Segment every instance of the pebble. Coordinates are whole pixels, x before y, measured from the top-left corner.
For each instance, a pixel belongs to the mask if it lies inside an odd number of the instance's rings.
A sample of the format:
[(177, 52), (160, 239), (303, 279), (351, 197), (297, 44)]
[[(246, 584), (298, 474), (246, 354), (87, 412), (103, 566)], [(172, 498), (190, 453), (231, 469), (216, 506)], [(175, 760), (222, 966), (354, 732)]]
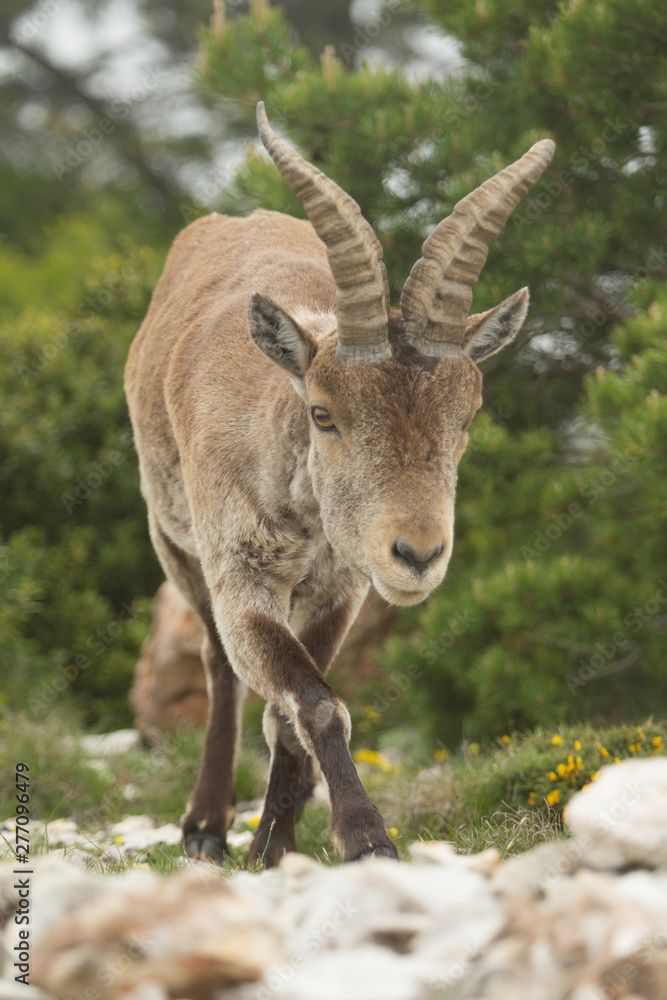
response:
[(87, 735), (80, 738), (78, 742), (85, 752), (96, 758), (102, 758), (113, 757), (141, 749), (142, 745), (142, 735), (137, 729), (122, 729), (110, 733)]

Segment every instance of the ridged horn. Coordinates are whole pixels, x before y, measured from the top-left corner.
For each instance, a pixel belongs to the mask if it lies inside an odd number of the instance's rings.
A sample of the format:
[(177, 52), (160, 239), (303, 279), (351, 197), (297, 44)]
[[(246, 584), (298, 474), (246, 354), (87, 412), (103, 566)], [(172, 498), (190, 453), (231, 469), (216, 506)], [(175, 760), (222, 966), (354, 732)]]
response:
[(486, 260), (490, 244), (497, 238), (515, 207), (539, 178), (552, 159), (555, 148), (553, 140), (545, 139), (538, 142), (517, 161), (499, 172), (457, 203), (450, 216), (439, 224), (423, 244), (422, 257), (413, 267), (402, 292), (401, 303), (406, 339), (424, 354), (431, 356), (459, 356), (472, 299), (472, 291)]
[(382, 248), (369, 223), (364, 219), (356, 202), (333, 181), (308, 162), (274, 133), (269, 124), (262, 101), (257, 106), (257, 122), (260, 139), (287, 183), (303, 206), (316, 233), (325, 245), (329, 264), (337, 289), (338, 356), (347, 361), (378, 361), (392, 356), (388, 335), (389, 292), (385, 268), (382, 262)]

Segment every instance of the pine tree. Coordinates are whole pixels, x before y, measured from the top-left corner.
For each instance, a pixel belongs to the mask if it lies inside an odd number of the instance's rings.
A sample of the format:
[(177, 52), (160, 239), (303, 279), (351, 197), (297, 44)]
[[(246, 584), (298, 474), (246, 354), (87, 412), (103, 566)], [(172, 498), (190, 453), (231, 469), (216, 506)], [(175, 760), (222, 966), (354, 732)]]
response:
[[(485, 309), (525, 283), (532, 289), (530, 321), (518, 346), (487, 363), (486, 403), (513, 428), (557, 423), (570, 414), (586, 372), (610, 360), (609, 333), (613, 324), (628, 317), (627, 290), (646, 276), (665, 275), (667, 255), (660, 212), (665, 184), (664, 162), (667, 64), (662, 5), (656, 0), (602, 0), (594, 4), (505, 3), (485, 0), (472, 6), (462, 0), (422, 0), (417, 5), (437, 25), (459, 38), (469, 64), (452, 79), (409, 84), (400, 72), (349, 68), (349, 53), (326, 48), (318, 62), (297, 44), (282, 12), (264, 0), (251, 0), (250, 15), (226, 22), (219, 12), (202, 37), (198, 74), (205, 91), (252, 117), (257, 99), (265, 100), (271, 119), (303, 153), (353, 195), (383, 242), (395, 301), (427, 232), (475, 185), (525, 151), (533, 141), (550, 134), (559, 144), (556, 158), (540, 183), (518, 208), (490, 255), (475, 292), (474, 308)], [(238, 179), (231, 211), (244, 211), (257, 205), (302, 215), (302, 210), (266, 157), (252, 149)], [(385, 7), (384, 18), (395, 16), (397, 2)]]

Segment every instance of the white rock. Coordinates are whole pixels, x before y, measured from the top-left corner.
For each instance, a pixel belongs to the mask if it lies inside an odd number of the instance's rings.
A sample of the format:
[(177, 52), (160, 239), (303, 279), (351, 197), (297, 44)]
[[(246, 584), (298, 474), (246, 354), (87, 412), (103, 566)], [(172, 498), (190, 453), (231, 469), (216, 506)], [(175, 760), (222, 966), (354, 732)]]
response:
[(56, 819), (44, 825), (42, 835), (45, 848), (76, 846), (90, 846), (90, 839), (88, 835), (80, 831), (76, 823), (70, 819)]
[(452, 842), (442, 841), (417, 841), (409, 844), (409, 852), (414, 861), (449, 865), (456, 864), (457, 855)]
[(493, 890), (507, 897), (528, 896), (539, 897), (555, 884), (570, 876), (581, 862), (584, 852), (578, 841), (571, 839), (542, 843), (526, 853), (509, 858), (492, 872), (491, 885)]
[[(409, 981), (419, 980), (424, 988), (439, 983), (462, 958), (472, 960), (503, 928), (507, 919), (502, 905), (491, 891), (488, 879), (473, 871), (454, 855), (453, 865), (425, 864), (400, 864), (381, 858), (369, 858), (357, 864), (328, 868), (288, 854), (279, 869), (256, 876), (238, 875), (232, 880), (236, 887), (251, 894), (260, 888), (272, 906), (273, 917), (286, 935), (286, 948), (290, 960), (309, 968), (315, 954), (334, 952), (342, 958), (361, 949), (376, 949), (388, 956), (407, 952), (400, 961), (413, 963)], [(357, 992), (338, 994), (357, 998)]]
[(112, 836), (122, 836), (154, 829), (155, 824), (151, 816), (142, 814), (140, 815), (128, 815), (111, 827), (108, 833)]
[(667, 864), (667, 759), (657, 757), (643, 760), (628, 760), (602, 769), (597, 780), (573, 797), (568, 804), (566, 816), (567, 825), (584, 850), (584, 862), (592, 867), (603, 869), (618, 868), (632, 862), (654, 867)]
[(142, 745), (142, 737), (140, 731), (133, 729), (124, 729), (109, 733), (83, 736), (80, 740), (80, 745), (85, 752), (97, 757), (112, 757), (140, 749)]
[(110, 829), (106, 838), (107, 844), (105, 850), (108, 855), (115, 853), (122, 856), (130, 856), (157, 846), (168, 846), (179, 845), (182, 840), (182, 830), (177, 825), (170, 823), (156, 827), (150, 817), (144, 816), (130, 816), (125, 818)]
[(252, 842), (254, 836), (251, 831), (242, 831), (238, 832), (231, 830), (228, 832), (226, 837), (228, 845), (235, 848), (243, 848), (249, 846)]
[[(12, 912), (18, 904), (17, 878), (28, 878), (30, 893), (30, 941), (33, 946), (70, 912), (85, 904), (97, 893), (104, 889), (105, 883), (102, 875), (84, 871), (75, 865), (69, 864), (61, 858), (37, 858), (30, 866), (32, 873), (27, 875), (16, 875), (9, 864), (0, 867), (0, 897), (3, 901), (3, 911)], [(6, 953), (10, 955), (19, 941), (18, 932), (20, 928), (10, 919), (0, 935), (0, 942)]]
[(282, 874), (292, 878), (299, 878), (303, 876), (311, 877), (322, 872), (322, 866), (312, 857), (294, 852), (289, 852), (285, 854), (280, 862), (279, 869)]
[[(12, 817), (0, 822), (0, 833), (14, 833), (17, 828), (16, 819)], [(31, 817), (30, 820), (30, 834), (33, 835), (42, 831), (44, 827), (44, 823), (40, 821), (36, 820)]]
[(162, 987), (155, 983), (146, 982), (129, 992), (124, 994), (123, 1000), (168, 1000), (167, 992)]
[(328, 787), (323, 780), (319, 780), (314, 786), (312, 791), (311, 802), (316, 805), (323, 805), (330, 808), (330, 797)]
[(369, 945), (345, 952), (328, 952), (323, 950), (300, 968), (295, 970), (288, 962), (266, 972), (263, 981), (267, 988), (286, 1000), (390, 1000), (419, 1000), (422, 994), (419, 976), (412, 962), (397, 957), (391, 952), (376, 946)]
[[(628, 991), (638, 985), (642, 975), (652, 984), (649, 996), (660, 997), (667, 995), (661, 984), (667, 985), (664, 963), (665, 928), (667, 924), (667, 877), (643, 871), (622, 876), (580, 868), (570, 877), (563, 877), (552, 884), (541, 899), (511, 897), (507, 903), (509, 921), (504, 935), (490, 944), (476, 964), (472, 964), (458, 986), (458, 996), (489, 1000), (560, 1000), (564, 997), (591, 1000), (614, 996), (626, 998), (626, 992), (611, 988), (610, 981), (625, 976)], [(647, 970), (648, 963), (656, 963), (654, 969)]]
[(472, 854), (458, 854), (451, 843), (444, 841), (418, 841), (410, 844), (409, 849), (410, 855), (415, 861), (448, 865), (458, 865), (487, 876), (491, 875), (501, 862), (500, 854), (494, 847), (481, 852)]
[(0, 981), (0, 1000), (55, 1000), (52, 995), (45, 992), (37, 987), (15, 982), (13, 976), (13, 970), (11, 970), (12, 980), (4, 979)]
[[(161, 986), (170, 997), (207, 997), (214, 986), (237, 980), (258, 980), (266, 967), (279, 965), (283, 958), (280, 932), (258, 916), (254, 907), (236, 894), (230, 881), (210, 872), (203, 877), (195, 870), (160, 880), (141, 871), (102, 880), (105, 889), (67, 917), (42, 938), (34, 952), (33, 981), (63, 997), (86, 995), (86, 990), (97, 989), (97, 1000), (126, 1000), (127, 994), (148, 984)], [(103, 972), (115, 966), (122, 970), (122, 976), (110, 977)], [(157, 994), (139, 994), (140, 1000), (157, 1000)]]
[(92, 770), (93, 770), (105, 780), (111, 782), (114, 778), (114, 773), (106, 760), (97, 758), (91, 758), (85, 762), (85, 766)]
[(236, 813), (235, 820), (235, 824), (243, 824), (250, 825), (252, 821), (261, 815), (263, 810), (263, 800), (259, 800), (252, 808), (242, 811)]
[(110, 828), (108, 835), (112, 837), (120, 837), (125, 838), (129, 841), (133, 839), (139, 841), (145, 837), (148, 844), (154, 843), (177, 844), (182, 838), (182, 832), (179, 826), (173, 823), (168, 823), (157, 826), (149, 816), (128, 816)]

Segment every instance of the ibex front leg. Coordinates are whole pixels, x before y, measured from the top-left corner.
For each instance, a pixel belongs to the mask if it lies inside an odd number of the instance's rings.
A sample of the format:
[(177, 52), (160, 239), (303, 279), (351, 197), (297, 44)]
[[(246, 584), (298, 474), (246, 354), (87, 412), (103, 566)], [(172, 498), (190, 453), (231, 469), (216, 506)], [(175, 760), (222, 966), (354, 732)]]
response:
[[(271, 751), (271, 769), (262, 817), (250, 850), (250, 863), (262, 860), (268, 866), (276, 865), (285, 852), (297, 850), (294, 825), (315, 784), (312, 768), (313, 757), (305, 751), (290, 721), (281, 714), (274, 705), (267, 705), (263, 724), (264, 734)], [(311, 616), (300, 633), (299, 639), (315, 662), (321, 674), (325, 674), (338, 649), (368, 590), (368, 584), (363, 582), (351, 586), (348, 598), (328, 601)]]
[(350, 718), (344, 704), (325, 681), (315, 661), (304, 646), (281, 620), (278, 608), (268, 609), (267, 591), (259, 595), (252, 608), (240, 609), (238, 591), (222, 596), (213, 604), (220, 617), (219, 624), (224, 643), (237, 674), (291, 722), (302, 748), (317, 759), (330, 792), (333, 837), (338, 850), (344, 861), (355, 860), (371, 852), (394, 858), (398, 855), (385, 830), (381, 815), (364, 790), (349, 752)]

